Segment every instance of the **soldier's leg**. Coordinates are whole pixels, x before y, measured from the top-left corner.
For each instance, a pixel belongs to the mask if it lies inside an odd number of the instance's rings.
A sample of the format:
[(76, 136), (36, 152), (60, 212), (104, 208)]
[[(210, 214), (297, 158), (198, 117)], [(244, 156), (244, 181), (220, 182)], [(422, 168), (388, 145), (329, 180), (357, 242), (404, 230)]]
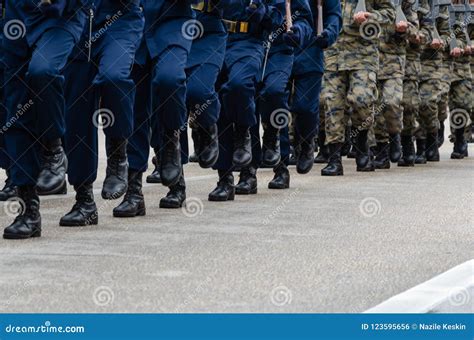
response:
[(343, 175), (343, 171), (341, 159), (341, 150), (345, 137), (346, 122), (345, 118), (346, 98), (348, 86), (348, 76), (347, 72), (327, 71), (324, 76), (324, 87), (321, 96), (323, 104), (325, 115), (326, 144), (328, 147), (328, 165), (320, 171), (322, 176), (332, 176)]
[[(421, 101), (419, 115), (420, 127), (417, 132), (417, 156), (415, 162), (418, 164), (422, 164), (429, 160), (433, 161), (440, 158), (437, 145), (437, 135), (439, 127), (438, 112), (439, 98), (441, 91), (441, 83), (439, 79), (431, 79), (427, 79), (420, 82), (420, 97)], [(430, 158), (427, 153), (431, 149)]]
[(466, 132), (469, 128), (471, 123), (470, 118), (470, 113), (471, 105), (470, 98), (472, 91), (471, 83), (470, 79), (458, 79), (460, 80), (453, 81), (451, 85), (451, 89), (449, 97), (449, 103), (450, 119), (449, 119), (451, 131), (454, 137), (454, 147), (451, 156), (452, 159), (461, 159), (467, 156), (467, 143), (465, 137)]
[(438, 118), (440, 123), (440, 127), (438, 135), (438, 145), (440, 148), (444, 141), (445, 121), (448, 117), (448, 102), (450, 87), (450, 82), (442, 81), (441, 86), (442, 91), (440, 95), (440, 99), (438, 107)]
[(314, 137), (318, 134), (319, 118), (319, 106), (322, 78), (323, 74), (319, 73), (310, 73), (298, 76), (295, 80), (295, 91), (291, 109), (296, 115), (296, 132), (298, 136), (300, 147), (300, 154), (297, 161), (297, 169), (298, 173), (303, 174), (307, 173), (312, 169), (314, 162)]
[(417, 119), (420, 103), (419, 89), (417, 80), (405, 78), (403, 86), (403, 129), (401, 134), (402, 152), (402, 157), (398, 163), (399, 166), (414, 166), (415, 152), (413, 142), (413, 137), (418, 124)]
[(63, 226), (83, 226), (98, 224), (98, 214), (93, 193), (93, 184), (97, 177), (98, 157), (98, 137), (97, 130), (100, 120), (96, 113), (94, 104), (97, 99), (97, 91), (91, 84), (97, 72), (95, 64), (84, 60), (70, 60), (64, 71), (66, 81), (65, 85), (66, 103), (66, 133), (64, 137), (65, 151), (68, 158), (68, 180), (76, 192), (76, 201), (71, 211), (61, 218), (59, 224)]
[(382, 80), (377, 80), (377, 86), (379, 95), (375, 107), (374, 115), (375, 121), (373, 127), (373, 132), (375, 136), (376, 146), (372, 148), (375, 159), (374, 160), (374, 165), (376, 169), (389, 169), (390, 167), (389, 152), (388, 154), (389, 146), (389, 136), (387, 128), (387, 119), (388, 103), (391, 99), (388, 97), (393, 95), (390, 91), (390, 79), (386, 79)]
[(352, 118), (353, 128), (356, 134), (356, 162), (358, 171), (374, 171), (374, 167), (370, 157), (368, 141), (368, 130), (372, 127), (374, 120), (374, 107), (377, 97), (376, 72), (365, 70), (350, 71), (349, 82), (349, 88), (347, 98), (349, 104), (353, 110)]

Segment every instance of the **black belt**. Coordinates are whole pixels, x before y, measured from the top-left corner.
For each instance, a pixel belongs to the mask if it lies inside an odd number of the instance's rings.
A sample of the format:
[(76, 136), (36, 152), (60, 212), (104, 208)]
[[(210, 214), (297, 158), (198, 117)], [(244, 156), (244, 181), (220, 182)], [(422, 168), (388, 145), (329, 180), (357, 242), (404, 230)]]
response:
[(238, 21), (234, 21), (223, 19), (223, 23), (224, 23), (229, 33), (249, 33), (249, 24), (248, 22)]

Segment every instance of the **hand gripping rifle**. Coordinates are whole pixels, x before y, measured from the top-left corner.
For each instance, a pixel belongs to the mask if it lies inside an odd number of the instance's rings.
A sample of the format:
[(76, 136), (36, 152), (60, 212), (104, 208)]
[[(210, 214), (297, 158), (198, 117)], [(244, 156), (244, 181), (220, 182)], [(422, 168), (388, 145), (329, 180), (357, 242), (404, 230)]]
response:
[(317, 9), (318, 13), (317, 22), (317, 34), (318, 36), (322, 34), (324, 28), (323, 27), (323, 9), (322, 0), (317, 0)]
[(463, 13), (465, 9), (464, 5), (461, 6), (457, 5), (450, 4), (449, 9), (449, 19), (450, 37), (449, 41), (450, 45), (450, 49), (451, 53), (454, 49), (458, 47), (458, 45), (456, 39), (456, 27), (455, 29), (456, 24), (457, 16), (456, 14), (461, 12)]
[(451, 0), (431, 0), (430, 3), (430, 11), (427, 15), (430, 20), (432, 24), (433, 30), (433, 35), (432, 40), (436, 40), (434, 39), (441, 40), (441, 38), (437, 29), (437, 19), (440, 18), (444, 19), (448, 19), (450, 18), (440, 14), (440, 6), (443, 5), (449, 5), (451, 4)]
[(293, 24), (293, 20), (291, 10), (291, 0), (285, 0), (285, 16), (286, 28), (286, 32), (290, 32), (292, 28)]
[(393, 4), (396, 10), (396, 16), (395, 23), (397, 24), (401, 22), (407, 22), (408, 24), (408, 21), (403, 11), (402, 6), (402, 1), (404, 0), (392, 0), (392, 4)]
[(355, 11), (354, 13), (365, 12), (367, 12), (366, 4), (365, 0), (358, 0), (358, 2), (356, 6)]

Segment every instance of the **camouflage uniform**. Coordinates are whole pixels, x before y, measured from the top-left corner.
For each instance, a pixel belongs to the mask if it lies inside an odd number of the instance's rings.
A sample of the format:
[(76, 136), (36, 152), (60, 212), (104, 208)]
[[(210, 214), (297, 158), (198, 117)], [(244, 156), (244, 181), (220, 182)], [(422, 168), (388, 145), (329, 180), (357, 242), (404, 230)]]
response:
[(403, 81), (405, 73), (406, 59), (408, 38), (416, 37), (418, 30), (417, 15), (410, 0), (404, 0), (402, 3), (403, 12), (410, 24), (406, 33), (399, 33), (395, 31), (395, 25), (390, 26), (383, 31), (383, 35), (380, 41), (380, 69), (378, 73), (377, 84), (379, 93), (379, 97), (375, 112), (375, 126), (374, 130), (377, 143), (388, 143), (390, 135), (400, 134), (402, 129), (402, 122), (403, 108), (402, 104), (403, 96)]
[[(421, 100), (419, 119), (420, 126), (416, 133), (418, 139), (426, 139), (428, 134), (432, 134), (437, 133), (440, 126), (438, 118), (438, 110), (442, 91), (443, 65), (443, 52), (432, 48), (429, 46), (424, 46), (421, 55), (421, 71), (419, 81), (420, 96)], [(447, 6), (439, 10), (447, 17), (445, 18), (440, 17), (436, 21), (436, 26), (441, 38), (445, 43), (445, 47), (449, 48), (449, 42), (450, 33), (448, 19)], [(420, 20), (420, 24), (428, 27), (428, 23), (424, 14)]]
[(389, 24), (393, 22), (395, 17), (394, 8), (390, 0), (366, 0), (367, 11), (373, 16), (366, 22), (361, 25), (355, 24), (353, 18), (358, 0), (342, 0), (341, 4), (343, 8), (343, 29), (336, 44), (326, 51), (326, 71), (324, 81), (325, 85), (322, 94), (322, 100), (324, 104), (326, 136), (326, 144), (337, 143), (343, 143), (345, 139), (346, 120), (344, 114), (347, 104), (352, 108), (352, 121), (353, 127), (362, 130), (367, 130), (373, 125), (373, 107), (377, 98), (376, 77), (379, 66), (378, 38), (371, 29), (380, 30), (380, 24)]
[[(466, 133), (470, 128), (472, 111), (472, 78), (470, 61), (471, 55), (463, 55), (453, 59), (453, 71), (451, 74), (451, 84), (449, 94), (450, 125), (453, 139), (455, 143), (455, 149), (451, 158), (462, 158), (462, 155), (452, 156), (457, 152), (463, 154), (456, 146), (456, 140), (458, 136), (455, 131), (459, 129), (461, 134), (459, 143), (464, 143), (464, 138)], [(467, 42), (466, 36), (464, 32), (464, 16), (458, 16), (456, 19), (456, 27), (455, 29), (458, 46), (462, 49), (466, 46)], [(459, 146), (459, 148), (468, 147), (467, 146)]]

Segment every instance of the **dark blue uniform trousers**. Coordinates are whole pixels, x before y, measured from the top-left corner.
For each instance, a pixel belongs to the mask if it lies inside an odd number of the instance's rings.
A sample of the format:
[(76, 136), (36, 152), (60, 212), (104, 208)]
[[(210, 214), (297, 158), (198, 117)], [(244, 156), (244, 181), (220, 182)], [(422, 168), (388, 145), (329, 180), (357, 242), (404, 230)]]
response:
[(231, 36), (227, 43), (224, 65), (220, 81), (221, 85), (220, 92), (222, 108), (218, 123), (219, 133), (219, 158), (213, 169), (228, 171), (232, 169), (233, 142), (233, 126), (252, 127), (257, 124), (256, 108), (255, 97), (259, 71), (261, 68), (263, 57), (263, 41), (253, 37), (243, 40), (233, 40)]
[[(64, 113), (65, 104), (64, 93), (64, 79), (62, 71), (73, 48), (75, 43), (73, 35), (65, 30), (58, 28), (51, 28), (41, 35), (33, 47), (29, 48), (25, 39), (4, 41), (5, 79), (5, 92), (4, 92), (7, 111), (7, 121), (12, 123), (6, 134), (7, 151), (11, 161), (11, 176), (14, 185), (35, 185), (40, 169), (37, 149), (41, 140), (50, 140), (61, 138), (65, 132)], [(26, 108), (26, 103), (33, 103), (30, 107)], [(19, 110), (19, 105), (23, 105), (24, 109)]]
[[(6, 124), (7, 120), (6, 113), (6, 108), (4, 104), (4, 82), (3, 75), (4, 77), (3, 63), (0, 63), (0, 122), (0, 168), (8, 170), (10, 161), (6, 151), (5, 139), (5, 135), (7, 128)], [(1, 39), (0, 42), (1, 44)]]
[(130, 76), (134, 52), (136, 48), (136, 37), (122, 37), (108, 33), (97, 46), (98, 52), (92, 62), (78, 59), (74, 60), (68, 66), (65, 73), (68, 80), (67, 89), (67, 111), (66, 120), (68, 132), (65, 137), (66, 150), (69, 161), (68, 177), (70, 184), (77, 186), (94, 182), (97, 176), (98, 151), (97, 144), (97, 126), (102, 126), (97, 113), (102, 113), (104, 132), (107, 138), (127, 138), (132, 134), (133, 114), (133, 107), (135, 100), (135, 85)]

